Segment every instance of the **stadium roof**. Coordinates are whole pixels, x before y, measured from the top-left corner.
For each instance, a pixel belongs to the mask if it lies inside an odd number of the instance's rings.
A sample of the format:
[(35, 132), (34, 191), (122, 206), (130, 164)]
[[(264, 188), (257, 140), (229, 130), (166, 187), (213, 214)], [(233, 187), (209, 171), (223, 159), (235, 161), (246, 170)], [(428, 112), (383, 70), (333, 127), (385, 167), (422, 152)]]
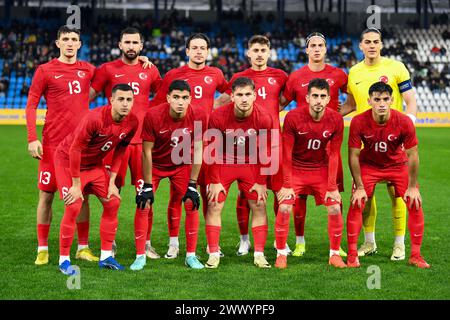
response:
[[(135, 0), (97, 0), (97, 8), (120, 9), (154, 9), (154, 5), (155, 1)], [(176, 10), (194, 10), (205, 11), (210, 10), (210, 2), (217, 2), (213, 0), (185, 0), (181, 1), (171, 0), (158, 0), (158, 9), (165, 9), (165, 5), (169, 10), (173, 3)], [(372, 2), (381, 7), (383, 12), (394, 12), (394, 0), (366, 0), (362, 1), (358, 0), (347, 0), (347, 12), (365, 12)], [(277, 0), (245, 0), (247, 10), (258, 11), (277, 11)], [(327, 12), (331, 3), (333, 12), (337, 12), (338, 0), (308, 0), (308, 7), (310, 12)], [(41, 5), (45, 7), (67, 7), (70, 1), (56, 0), (28, 1), (28, 7), (38, 7)], [(301, 0), (285, 0), (285, 12), (305, 12), (305, 2)], [(398, 9), (400, 13), (416, 13), (416, 0), (398, 0)], [(431, 0), (434, 13), (450, 13), (450, 1)], [(223, 10), (235, 10), (239, 9), (243, 1), (241, 0), (222, 0)], [(79, 6), (89, 6), (93, 0), (78, 0)], [(5, 1), (0, 1), (3, 6)], [(317, 11), (315, 6), (317, 4)]]

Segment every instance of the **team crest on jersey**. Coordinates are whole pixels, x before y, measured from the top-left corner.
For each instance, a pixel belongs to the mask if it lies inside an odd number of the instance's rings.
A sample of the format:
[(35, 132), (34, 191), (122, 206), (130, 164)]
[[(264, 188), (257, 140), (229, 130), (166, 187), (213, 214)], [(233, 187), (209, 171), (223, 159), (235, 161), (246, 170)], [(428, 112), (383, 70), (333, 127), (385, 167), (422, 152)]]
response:
[(77, 74), (80, 78), (84, 78), (86, 75), (87, 74), (83, 71), (79, 70), (77, 73)]
[(323, 137), (326, 138), (331, 136), (331, 132), (329, 130), (325, 130), (323, 133)]
[(379, 80), (380, 81), (386, 83), (388, 83), (389, 80), (387, 76), (384, 75), (380, 77)]
[(332, 79), (327, 78), (326, 80), (330, 87), (334, 85), (335, 81)]
[(139, 78), (143, 80), (146, 80), (148, 77), (146, 73), (142, 72), (139, 74)]
[(390, 134), (389, 133), (388, 138), (389, 141), (393, 141), (397, 139), (399, 137), (394, 136), (396, 135)]
[(271, 77), (268, 78), (268, 83), (272, 85), (275, 85), (277, 83), (276, 79), (275, 79)]
[(126, 137), (126, 133), (122, 132), (119, 136), (119, 139), (124, 139)]
[(183, 128), (182, 132), (184, 133), (182, 134), (189, 134), (193, 131), (189, 130), (189, 128)]
[(204, 79), (205, 83), (210, 84), (212, 84), (213, 80), (211, 76), (205, 76)]
[(257, 131), (255, 129), (251, 128), (247, 130), (247, 134), (250, 136), (251, 135), (256, 135), (257, 133)]

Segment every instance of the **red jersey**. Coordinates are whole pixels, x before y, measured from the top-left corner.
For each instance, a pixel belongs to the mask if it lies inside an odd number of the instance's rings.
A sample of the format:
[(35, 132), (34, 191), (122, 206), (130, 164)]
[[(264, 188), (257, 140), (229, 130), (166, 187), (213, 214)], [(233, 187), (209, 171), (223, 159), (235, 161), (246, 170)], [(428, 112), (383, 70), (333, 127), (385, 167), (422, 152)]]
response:
[(139, 127), (137, 133), (131, 143), (134, 144), (142, 143), (141, 137), (142, 121), (149, 107), (149, 97), (151, 92), (156, 92), (162, 80), (159, 71), (155, 66), (143, 70), (141, 62), (135, 65), (128, 65), (123, 62), (121, 58), (114, 61), (105, 63), (95, 70), (95, 75), (92, 84), (92, 88), (99, 92), (104, 91), (108, 101), (112, 94), (112, 89), (116, 84), (125, 83), (129, 84), (133, 88), (134, 96), (134, 100), (132, 112), (139, 120)]
[(184, 66), (170, 70), (165, 76), (159, 89), (155, 97), (152, 102), (153, 107), (154, 106), (167, 102), (167, 98), (166, 98), (170, 84), (175, 80), (183, 80), (187, 81), (191, 88), (191, 93), (192, 99), (191, 104), (195, 112), (196, 111), (201, 110), (202, 112), (206, 112), (208, 118), (213, 108), (215, 92), (218, 91), (223, 94), (227, 87), (227, 83), (221, 70), (215, 67), (205, 66), (203, 69), (197, 70), (191, 68), (187, 65)]
[(325, 63), (325, 68), (318, 72), (311, 71), (308, 65), (306, 65), (290, 74), (287, 80), (285, 89), (283, 92), (283, 96), (289, 101), (296, 100), (298, 106), (308, 106), (305, 96), (306, 97), (310, 80), (317, 78), (321, 78), (326, 79), (330, 87), (330, 103), (326, 106), (336, 111), (337, 111), (339, 102), (339, 91), (346, 93), (347, 91), (347, 87), (348, 75), (341, 69)]
[(119, 145), (125, 147), (130, 143), (138, 128), (138, 119), (132, 112), (119, 123), (113, 121), (111, 106), (107, 105), (90, 111), (85, 117), (73, 133), (69, 135), (61, 142), (56, 151), (59, 157), (70, 166), (72, 177), (79, 177), (80, 170), (88, 170), (98, 166), (103, 166), (103, 159), (110, 151), (115, 149)]
[[(191, 148), (189, 148), (189, 155), (185, 155), (181, 147), (184, 139), (190, 136), (191, 146), (193, 141), (201, 141), (206, 127), (206, 115), (203, 113), (194, 112), (191, 106), (188, 107), (186, 114), (182, 119), (173, 119), (169, 114), (170, 107), (169, 103), (164, 103), (153, 108), (146, 113), (143, 123), (142, 140), (147, 141), (154, 142), (152, 153), (152, 164), (155, 168), (163, 170), (172, 170), (184, 164), (192, 164), (192, 159)], [(172, 152), (180, 145), (180, 152), (175, 154), (180, 158), (188, 161), (181, 161), (175, 164), (172, 158)]]
[(256, 100), (255, 102), (271, 115), (274, 121), (274, 125), (279, 124), (279, 102), (280, 94), (284, 88), (288, 77), (286, 73), (280, 69), (272, 68), (269, 67), (262, 71), (256, 71), (250, 68), (244, 71), (234, 74), (229, 82), (226, 94), (231, 95), (232, 82), (239, 77), (246, 77), (251, 79), (255, 82)]
[[(269, 150), (270, 142), (270, 131), (273, 126), (273, 120), (268, 114), (262, 111), (262, 108), (255, 104), (252, 113), (247, 117), (243, 119), (236, 118), (234, 111), (234, 102), (217, 108), (211, 115), (209, 125), (209, 129), (217, 129), (221, 132), (222, 147), (220, 147), (213, 142), (211, 144), (215, 145), (217, 159), (225, 164), (254, 164), (261, 165), (260, 155), (267, 155), (265, 150)], [(210, 174), (212, 183), (216, 183), (220, 180), (218, 174), (220, 163), (212, 164)], [(266, 177), (263, 179), (258, 179), (261, 184), (265, 184)], [(262, 141), (265, 137), (267, 141)], [(261, 153), (260, 149), (265, 149)]]
[(360, 149), (363, 143), (364, 147), (361, 151), (359, 159), (361, 164), (367, 164), (379, 168), (386, 168), (394, 166), (405, 165), (408, 161), (407, 156), (404, 150), (412, 148), (418, 144), (414, 125), (411, 120), (407, 116), (396, 110), (390, 108), (390, 117), (386, 124), (382, 125), (377, 124), (373, 118), (371, 108), (353, 118), (350, 125), (349, 142), (348, 141), (349, 148), (356, 148)]
[[(329, 178), (329, 190), (336, 190), (336, 178), (338, 162), (343, 136), (343, 118), (339, 113), (331, 109), (326, 108), (323, 116), (320, 121), (314, 121), (309, 112), (309, 108), (297, 108), (287, 113), (284, 121), (283, 132), (283, 172), (285, 176), (285, 185), (291, 186), (292, 167), (305, 170), (316, 170), (332, 165), (334, 180)], [(333, 159), (328, 157), (327, 146), (330, 142), (330, 155), (333, 155)]]
[(62, 62), (55, 58), (49, 62), (38, 66), (34, 75), (31, 86), (29, 90), (26, 110), (26, 114), (28, 137), (28, 142), (38, 140), (36, 129), (36, 112), (41, 96), (45, 97), (47, 108), (42, 136), (42, 143), (47, 146), (52, 147), (57, 147), (60, 142), (69, 134), (74, 130), (89, 109), (89, 90), (95, 67), (87, 62), (81, 61), (77, 61), (72, 64), (67, 64)]

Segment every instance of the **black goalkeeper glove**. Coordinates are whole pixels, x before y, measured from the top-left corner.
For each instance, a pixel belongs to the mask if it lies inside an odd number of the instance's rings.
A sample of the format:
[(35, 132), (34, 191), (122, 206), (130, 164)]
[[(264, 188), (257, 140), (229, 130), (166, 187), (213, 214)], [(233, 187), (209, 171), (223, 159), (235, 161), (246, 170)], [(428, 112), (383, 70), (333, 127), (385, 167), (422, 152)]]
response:
[(148, 183), (144, 183), (143, 187), (141, 188), (136, 196), (136, 200), (137, 208), (140, 209), (145, 209), (145, 208), (147, 201), (149, 201), (151, 206), (153, 204), (154, 200), (153, 185)]
[(197, 186), (196, 183), (189, 183), (187, 191), (182, 200), (183, 200), (184, 203), (187, 199), (190, 199), (192, 201), (194, 210), (195, 209), (198, 210), (200, 205), (200, 196), (197, 190)]

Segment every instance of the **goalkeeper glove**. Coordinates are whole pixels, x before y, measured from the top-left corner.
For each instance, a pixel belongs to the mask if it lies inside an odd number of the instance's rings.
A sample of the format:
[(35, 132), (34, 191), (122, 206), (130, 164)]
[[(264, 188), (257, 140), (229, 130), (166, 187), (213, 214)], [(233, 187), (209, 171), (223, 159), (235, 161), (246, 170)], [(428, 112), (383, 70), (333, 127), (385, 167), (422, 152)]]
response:
[(145, 208), (147, 201), (149, 201), (151, 206), (153, 204), (154, 200), (153, 185), (148, 183), (144, 183), (143, 187), (141, 188), (136, 196), (136, 203), (138, 208), (141, 209), (145, 209)]
[(193, 208), (198, 210), (200, 205), (200, 196), (197, 190), (197, 186), (196, 183), (189, 183), (187, 191), (182, 200), (183, 200), (184, 203), (187, 199), (190, 199), (191, 200), (193, 204)]

